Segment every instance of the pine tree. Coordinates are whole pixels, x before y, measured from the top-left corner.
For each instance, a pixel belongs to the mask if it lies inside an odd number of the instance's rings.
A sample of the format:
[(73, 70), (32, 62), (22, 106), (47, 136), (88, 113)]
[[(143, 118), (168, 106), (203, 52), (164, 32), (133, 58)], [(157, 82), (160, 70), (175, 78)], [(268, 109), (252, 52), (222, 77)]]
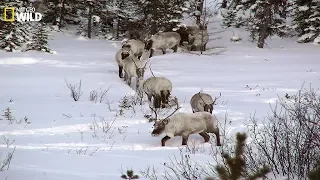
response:
[(251, 34), (250, 36), (254, 40), (258, 39), (258, 47), (263, 48), (265, 43), (265, 39), (270, 36), (277, 34), (278, 36), (283, 37), (288, 34), (288, 27), (284, 24), (287, 14), (287, 9), (289, 4), (287, 1), (269, 0), (257, 0), (250, 8), (253, 12), (253, 16), (249, 22), (249, 29)]
[(232, 9), (231, 10), (227, 10), (225, 15), (223, 15), (223, 20), (222, 24), (223, 26), (228, 28), (234, 26), (236, 21), (236, 15), (237, 11)]
[(39, 24), (35, 27), (37, 30), (34, 34), (32, 38), (32, 42), (28, 45), (28, 49), (26, 50), (33, 50), (45, 52), (52, 53), (52, 51), (48, 46), (49, 31), (48, 28), (45, 23), (37, 23)]
[[(30, 39), (30, 34), (31, 24), (27, 22), (17, 22), (19, 21), (7, 22), (3, 21), (3, 16), (1, 16), (0, 23), (0, 49), (3, 49), (9, 52), (19, 51), (23, 50), (23, 45), (29, 41)], [(18, 8), (23, 6), (27, 6), (25, 1), (17, 0), (11, 1), (13, 0), (5, 0), (1, 2), (0, 3), (0, 14), (1, 14), (5, 13), (3, 11), (5, 7), (13, 7)], [(7, 17), (11, 17), (12, 15), (10, 11), (7, 12)]]
[[(242, 179), (253, 180), (265, 177), (270, 171), (270, 169), (266, 166), (262, 168), (257, 170), (254, 174), (250, 175), (248, 175), (248, 171), (246, 168), (246, 163), (244, 157), (243, 158), (245, 151), (245, 147), (247, 136), (245, 133), (238, 133), (237, 132), (236, 137), (237, 143), (236, 141), (235, 156), (233, 157), (232, 158), (229, 154), (225, 153), (223, 155), (224, 160), (227, 166), (227, 167), (224, 165), (220, 165), (216, 166), (216, 170), (220, 179), (223, 180), (238, 180)], [(207, 180), (209, 180), (212, 178), (207, 178)]]
[(45, 9), (44, 14), (43, 21), (48, 24), (57, 25), (58, 25), (59, 29), (64, 26), (68, 24), (71, 24), (76, 25), (80, 23), (79, 16), (78, 5), (80, 5), (85, 1), (81, 0), (44, 0), (44, 2), (43, 2), (47, 8)]
[(45, 5), (46, 9), (45, 9), (43, 14), (44, 14), (42, 21), (49, 24), (49, 23), (53, 25), (57, 25), (58, 22), (57, 21), (59, 13), (60, 10), (58, 4), (59, 6), (60, 1), (58, 0), (44, 0), (43, 2)]
[(310, 180), (319, 180), (320, 178), (320, 157), (319, 160), (318, 165), (314, 168), (315, 169), (311, 171), (308, 176)]
[[(91, 19), (92, 23), (91, 30), (92, 35), (98, 36), (102, 35), (106, 35), (107, 31), (114, 28), (114, 38), (117, 38), (124, 30), (129, 29), (141, 28), (142, 26), (137, 23), (131, 23), (130, 19), (134, 19), (137, 15), (136, 10), (138, 7), (136, 6), (137, 2), (133, 0), (117, 0), (115, 1), (92, 1), (93, 4), (91, 14)], [(77, 34), (88, 35), (88, 27), (90, 27), (89, 18), (89, 9), (87, 3), (77, 4), (80, 16), (80, 22), (77, 30)], [(115, 19), (117, 24), (118, 24), (116, 28), (113, 27)]]
[(256, 2), (256, 0), (250, 0), (242, 1), (238, 0), (234, 0), (230, 3), (230, 7), (228, 9), (224, 9), (222, 12), (223, 20), (223, 26), (228, 27), (234, 27), (238, 28), (243, 26), (247, 26), (248, 25), (247, 22), (250, 18), (250, 14), (252, 13), (252, 9), (251, 9)]
[(123, 179), (133, 180), (134, 179), (139, 179), (139, 176), (138, 175), (134, 175), (134, 174), (133, 170), (127, 170), (127, 173), (126, 174), (122, 174), (121, 177)]
[(147, 33), (151, 34), (155, 34), (159, 31), (170, 31), (178, 25), (182, 16), (182, 7), (181, 2), (177, 1), (167, 0), (160, 0), (156, 1), (152, 0), (139, 0), (138, 3), (138, 7), (139, 7), (138, 11), (140, 16), (142, 16), (142, 20), (145, 28), (150, 32)]
[(319, 42), (317, 43), (320, 43), (320, 2), (316, 0), (305, 0), (307, 1), (301, 0), (296, 0), (295, 3), (295, 8), (296, 10), (294, 14), (294, 25), (299, 34), (300, 37), (298, 38), (297, 42), (301, 43), (305, 43), (314, 41), (317, 37), (319, 38)]

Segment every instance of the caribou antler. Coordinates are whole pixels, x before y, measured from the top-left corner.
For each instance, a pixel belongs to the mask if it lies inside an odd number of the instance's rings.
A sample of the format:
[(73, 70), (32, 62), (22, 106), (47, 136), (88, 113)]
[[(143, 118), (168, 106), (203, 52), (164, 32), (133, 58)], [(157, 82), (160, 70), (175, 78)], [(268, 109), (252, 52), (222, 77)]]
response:
[(151, 68), (151, 64), (150, 63), (149, 68), (151, 73), (155, 78), (155, 76)]
[(138, 68), (139, 68), (136, 64), (134, 60), (132, 59), (134, 58), (130, 58), (134, 63), (137, 69)]
[(180, 109), (177, 97), (176, 98), (175, 96), (174, 101), (176, 104), (176, 108), (175, 109), (170, 115), (163, 119), (166, 119), (172, 116), (173, 115)]
[(215, 105), (217, 104), (215, 103), (217, 99), (219, 99), (221, 96), (221, 91), (220, 94), (217, 98), (216, 96), (215, 99), (212, 104)]
[[(150, 60), (150, 59), (145, 63), (144, 68), (146, 68), (146, 66)], [(151, 65), (151, 64), (150, 63), (150, 65)]]
[(156, 110), (150, 106), (149, 107), (155, 114), (155, 121), (158, 121), (158, 116)]
[(201, 94), (201, 90), (198, 94), (199, 94), (199, 96), (205, 105), (206, 105), (206, 103), (203, 99), (200, 94)]
[(159, 118), (158, 120), (158, 115), (155, 109), (150, 106), (148, 107), (154, 112), (155, 116), (155, 122), (161, 121), (170, 117), (173, 115), (180, 109), (177, 97), (175, 97), (174, 100), (175, 104), (176, 102), (176, 107), (174, 111), (168, 116), (165, 118), (160, 120)]

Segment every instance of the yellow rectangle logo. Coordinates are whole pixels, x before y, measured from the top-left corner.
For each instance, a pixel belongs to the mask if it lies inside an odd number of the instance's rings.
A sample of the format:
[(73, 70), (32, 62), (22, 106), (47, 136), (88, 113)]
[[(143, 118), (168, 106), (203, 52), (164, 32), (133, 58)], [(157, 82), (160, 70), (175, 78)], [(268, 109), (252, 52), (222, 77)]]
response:
[[(15, 15), (14, 17), (15, 13), (15, 8), (13, 7), (5, 7), (4, 10), (4, 18), (3, 16), (4, 21), (8, 22), (12, 22), (15, 21)], [(9, 12), (10, 13), (11, 11), (11, 15), (12, 17), (8, 19), (7, 16), (7, 12)]]

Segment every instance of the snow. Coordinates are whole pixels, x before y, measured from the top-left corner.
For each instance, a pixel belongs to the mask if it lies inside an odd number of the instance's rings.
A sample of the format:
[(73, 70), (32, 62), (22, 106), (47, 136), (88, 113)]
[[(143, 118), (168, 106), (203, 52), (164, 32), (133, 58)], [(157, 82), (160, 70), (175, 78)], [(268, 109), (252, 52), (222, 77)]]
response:
[(309, 7), (307, 6), (299, 6), (298, 9), (300, 11), (305, 11), (309, 10)]
[(89, 39), (87, 37), (83, 36), (78, 36), (77, 40), (82, 41), (87, 41)]
[(320, 44), (320, 35), (314, 39), (314, 44)]
[[(14, 53), (0, 52), (0, 110), (1, 116), (8, 107), (17, 121), (22, 120), (21, 124), (8, 124), (7, 120), (0, 120), (0, 150), (3, 158), (6, 152), (12, 151), (16, 147), (9, 171), (0, 172), (0, 179), (65, 180), (107, 180), (120, 179), (120, 171), (131, 167), (137, 175), (142, 170), (153, 164), (160, 174), (164, 163), (169, 161), (174, 155), (178, 157), (181, 146), (181, 137), (176, 137), (167, 141), (167, 147), (161, 147), (161, 137), (151, 137), (152, 125), (143, 115), (151, 113), (146, 102), (141, 108), (138, 104), (134, 109), (120, 111), (119, 103), (124, 96), (134, 95), (135, 92), (118, 77), (118, 68), (114, 58), (115, 53), (121, 46), (121, 42), (115, 41), (83, 39), (77, 36), (66, 35), (61, 32), (53, 32), (53, 40), (49, 41), (50, 48), (56, 51), (55, 55), (36, 52), (20, 52)], [(215, 96), (222, 95), (213, 113), (223, 122), (226, 111), (228, 112), (228, 119), (231, 123), (226, 125), (229, 137), (233, 137), (237, 131), (246, 131), (245, 123), (248, 123), (248, 119), (254, 112), (256, 118), (261, 118), (271, 112), (269, 104), (274, 105), (278, 95), (282, 97), (287, 93), (291, 95), (296, 93), (301, 87), (304, 82), (307, 86), (310, 82), (315, 89), (320, 87), (319, 79), (320, 65), (319, 47), (311, 44), (297, 44), (293, 38), (283, 39), (273, 38), (266, 41), (268, 48), (262, 49), (257, 48), (255, 43), (249, 42), (245, 30), (231, 28), (217, 35), (223, 38), (211, 42), (207, 45), (209, 49), (204, 56), (196, 53), (189, 53), (180, 48), (177, 54), (168, 49), (164, 56), (159, 50), (155, 52), (156, 56), (152, 57), (150, 61), (153, 73), (157, 76), (165, 76), (173, 82), (173, 90), (172, 95), (178, 97), (181, 107), (180, 111), (192, 112), (189, 103), (191, 96), (201, 90)], [(206, 142), (198, 135), (191, 135), (188, 142), (207, 153), (196, 152), (191, 158), (204, 163), (213, 159), (207, 154), (212, 145)], [(82, 88), (83, 94), (78, 102), (73, 101), (64, 81), (75, 84), (82, 80)], [(110, 88), (102, 103), (95, 103), (89, 100), (90, 91)], [(234, 32), (243, 39), (237, 43), (229, 41)], [(213, 46), (218, 46), (226, 50), (216, 55), (209, 54), (220, 50)], [(105, 133), (101, 127), (105, 126), (112, 123), (110, 131)], [(4, 136), (14, 143), (8, 147), (3, 140)], [(152, 76), (148, 68), (145, 73), (146, 78)], [(142, 59), (146, 59), (149, 55), (145, 53)], [(29, 124), (24, 121), (27, 116)]]
[(0, 65), (19, 65), (34, 64), (40, 61), (36, 60), (38, 59), (33, 58), (17, 57), (13, 58), (1, 58), (0, 61)]
[(240, 41), (241, 40), (241, 36), (240, 38), (238, 34), (234, 34), (230, 39), (232, 40), (230, 41)]
[(93, 15), (92, 18), (94, 21), (95, 22), (100, 22), (101, 18), (99, 16)]
[(316, 33), (311, 32), (306, 34), (305, 34), (298, 38), (297, 41), (298, 42), (303, 42), (310, 39), (316, 35)]

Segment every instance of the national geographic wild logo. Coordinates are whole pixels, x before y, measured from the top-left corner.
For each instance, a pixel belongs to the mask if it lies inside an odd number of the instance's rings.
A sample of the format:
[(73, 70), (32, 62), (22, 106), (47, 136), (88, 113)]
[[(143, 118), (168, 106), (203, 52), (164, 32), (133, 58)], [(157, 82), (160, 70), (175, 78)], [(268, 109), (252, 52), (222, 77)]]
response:
[(14, 7), (4, 7), (3, 12), (3, 21), (10, 22), (18, 21), (19, 22), (39, 22), (42, 18), (42, 14), (38, 12), (36, 12), (34, 7), (22, 7), (18, 8)]

